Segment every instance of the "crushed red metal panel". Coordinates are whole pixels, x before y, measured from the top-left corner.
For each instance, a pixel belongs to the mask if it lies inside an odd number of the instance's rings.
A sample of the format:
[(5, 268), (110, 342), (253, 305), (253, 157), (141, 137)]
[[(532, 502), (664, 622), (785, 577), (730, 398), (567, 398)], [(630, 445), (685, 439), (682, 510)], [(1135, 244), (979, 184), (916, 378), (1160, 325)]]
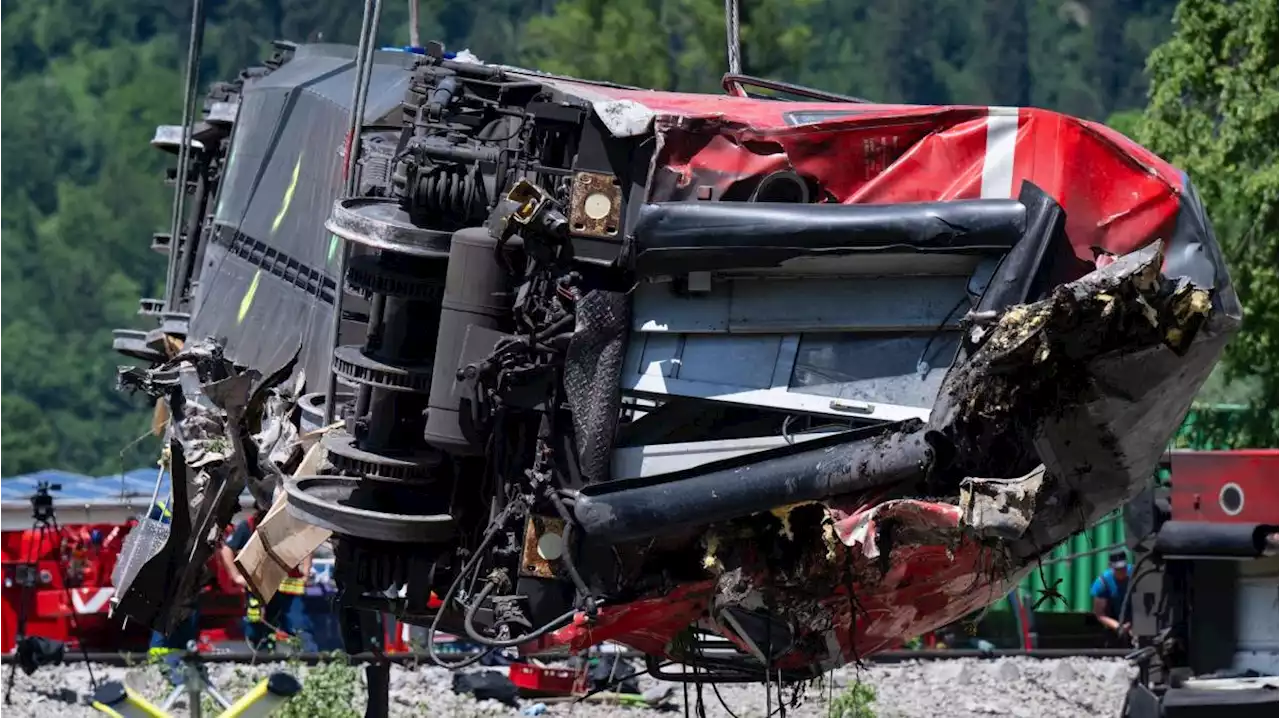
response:
[[(848, 570), (846, 576), (866, 576), (874, 581), (824, 584), (829, 594), (814, 602), (813, 609), (826, 615), (831, 627), (811, 633), (832, 653), (820, 658), (823, 665), (838, 666), (899, 644), (904, 637), (925, 634), (993, 603), (1015, 586), (1030, 568), (1013, 574), (997, 571), (997, 552), (965, 536), (960, 524), (961, 510), (955, 505), (898, 499), (847, 512), (831, 508), (834, 531), (841, 545), (839, 558), (832, 558), (831, 565)], [(561, 644), (578, 653), (605, 641), (615, 641), (656, 656), (669, 654), (672, 637), (701, 619), (714, 603), (715, 583), (711, 581), (683, 586), (663, 596), (601, 609), (598, 619), (590, 624), (581, 620), (552, 634), (546, 644)], [(886, 521), (904, 522), (933, 536), (932, 540), (894, 545), (882, 556), (877, 542), (877, 526)], [(777, 668), (805, 668), (816, 656), (794, 652), (778, 659)], [(730, 631), (723, 634), (741, 648), (741, 641)]]
[(762, 129), (725, 120), (661, 120), (658, 127), (663, 139), (657, 162), (662, 169), (676, 176), (669, 196), (651, 197), (660, 201), (693, 199), (697, 188), (710, 184), (713, 198), (732, 196), (736, 184), (785, 169), (820, 181), (829, 202), (878, 204), (1014, 197), (1023, 181), (1034, 182), (1063, 206), (1079, 275), (1092, 268), (1096, 247), (1113, 254), (1126, 254), (1172, 231), (1179, 209), (1181, 179), (1173, 168), (1144, 152), (1120, 135), (1095, 124), (1041, 110), (1023, 109), (1011, 117), (980, 108), (927, 108), (904, 115), (877, 113), (795, 127)]
[(673, 636), (697, 621), (705, 611), (714, 588), (714, 581), (682, 585), (661, 596), (642, 599), (622, 605), (602, 607), (594, 621), (587, 622), (581, 615), (570, 625), (551, 633), (539, 646), (545, 648), (562, 645), (574, 652), (582, 652), (595, 645), (611, 641), (621, 643), (648, 654), (661, 655), (665, 653)]
[[(1113, 255), (1127, 254), (1172, 231), (1179, 209), (1184, 174), (1122, 134), (1100, 124), (1041, 109), (973, 106), (919, 106), (769, 101), (722, 96), (628, 90), (580, 84), (588, 92), (639, 103), (655, 113), (655, 130), (660, 142), (654, 171), (672, 173), (674, 182), (652, 184), (667, 191), (649, 196), (650, 201), (733, 198), (735, 186), (783, 170), (819, 180), (827, 202), (876, 204), (1015, 197), (1024, 181), (1033, 182), (1060, 203), (1067, 214), (1067, 230), (1078, 263), (1076, 278), (1092, 267), (1097, 247)], [(697, 193), (710, 186), (710, 197)]]

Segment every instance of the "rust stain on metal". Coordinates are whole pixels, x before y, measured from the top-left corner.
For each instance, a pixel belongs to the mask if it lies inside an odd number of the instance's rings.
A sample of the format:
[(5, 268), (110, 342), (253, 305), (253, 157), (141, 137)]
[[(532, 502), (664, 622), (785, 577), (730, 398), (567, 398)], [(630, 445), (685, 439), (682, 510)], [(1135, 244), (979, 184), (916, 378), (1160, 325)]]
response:
[(617, 178), (613, 175), (587, 172), (579, 172), (574, 175), (572, 188), (569, 218), (573, 234), (590, 237), (605, 238), (616, 236), (619, 230), (622, 199), (621, 187)]
[(520, 573), (521, 577), (556, 578), (557, 574), (554, 561), (559, 556), (545, 557), (539, 547), (544, 537), (554, 537), (553, 542), (564, 536), (564, 523), (563, 519), (538, 516), (534, 515), (527, 520), (523, 545)]

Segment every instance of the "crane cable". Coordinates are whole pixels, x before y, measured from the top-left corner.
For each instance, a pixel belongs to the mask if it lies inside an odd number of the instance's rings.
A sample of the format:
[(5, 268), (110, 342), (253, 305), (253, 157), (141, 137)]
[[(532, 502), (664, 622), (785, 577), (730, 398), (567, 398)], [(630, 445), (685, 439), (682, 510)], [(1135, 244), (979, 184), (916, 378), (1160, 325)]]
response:
[[(176, 311), (181, 303), (178, 273), (178, 256), (182, 247), (181, 242), (185, 209), (186, 188), (190, 158), (195, 95), (199, 77), (199, 64), (202, 48), (205, 25), (204, 7), (203, 0), (192, 0), (191, 26), (184, 83), (183, 105), (181, 119), (181, 143), (179, 149), (175, 193), (171, 216), (171, 228), (165, 301), (169, 311)], [(194, 238), (190, 238), (185, 251), (194, 251)]]
[(738, 0), (725, 0), (726, 31), (727, 45), (728, 72), (736, 75), (742, 73), (739, 9)]
[[(373, 58), (382, 6), (381, 0), (365, 0), (364, 9), (354, 71), (355, 80), (349, 121), (345, 168), (345, 197), (354, 196), (358, 189), (356, 171), (360, 137), (373, 62)], [(330, 326), (331, 334), (330, 356), (337, 349), (340, 338), (342, 320), (344, 292), (342, 288), (351, 250), (349, 243), (339, 237), (340, 248), (337, 275), (338, 290), (335, 294)], [(325, 395), (323, 426), (334, 423), (337, 388), (337, 376), (335, 372), (329, 371), (327, 381)]]
[(419, 0), (409, 0), (409, 43), (411, 47), (416, 48), (421, 47), (421, 43), (419, 25)]

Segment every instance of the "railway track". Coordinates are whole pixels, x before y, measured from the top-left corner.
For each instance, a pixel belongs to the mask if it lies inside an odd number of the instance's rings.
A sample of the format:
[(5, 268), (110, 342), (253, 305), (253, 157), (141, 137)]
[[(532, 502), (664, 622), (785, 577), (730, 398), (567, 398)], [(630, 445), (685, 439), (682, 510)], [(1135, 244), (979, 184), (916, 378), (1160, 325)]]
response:
[[(913, 661), (932, 661), (962, 659), (994, 659), (1009, 658), (1058, 659), (1077, 657), (1084, 658), (1121, 658), (1130, 653), (1129, 649), (1068, 649), (1002, 650), (986, 651), (962, 649), (952, 650), (906, 650), (884, 651), (865, 658), (864, 663), (889, 664)], [(217, 664), (247, 664), (291, 661), (311, 665), (328, 662), (341, 661), (351, 664), (361, 664), (385, 662), (395, 664), (431, 664), (425, 652), (381, 654), (364, 653), (351, 655), (313, 652), (202, 652), (198, 657), (202, 663)], [(133, 666), (147, 663), (149, 659), (147, 652), (90, 652), (86, 653), (67, 653), (61, 662), (68, 664), (88, 663), (118, 666)], [(617, 655), (627, 658), (642, 659), (644, 654), (634, 651), (618, 651)], [(451, 658), (474, 656), (474, 652), (459, 651), (447, 654)], [(3, 666), (15, 663), (14, 654), (5, 654), (2, 658)], [(564, 656), (545, 656), (549, 659), (564, 658)]]

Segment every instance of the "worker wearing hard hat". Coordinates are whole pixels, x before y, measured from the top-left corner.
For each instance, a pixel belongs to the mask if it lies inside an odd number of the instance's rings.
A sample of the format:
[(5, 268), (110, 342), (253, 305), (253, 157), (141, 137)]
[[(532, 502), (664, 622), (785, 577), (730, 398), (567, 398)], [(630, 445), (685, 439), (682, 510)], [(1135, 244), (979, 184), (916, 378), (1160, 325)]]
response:
[(238, 523), (220, 550), (220, 555), (226, 569), (236, 583), (248, 593), (245, 619), (247, 640), (255, 650), (265, 650), (272, 647), (277, 629), (299, 639), (302, 651), (313, 652), (317, 650), (312, 624), (305, 603), (305, 592), (312, 561), (310, 555), (281, 582), (276, 592), (264, 606), (258, 598), (247, 591), (247, 583), (234, 563), (235, 554), (247, 544), (262, 516), (256, 514)]

